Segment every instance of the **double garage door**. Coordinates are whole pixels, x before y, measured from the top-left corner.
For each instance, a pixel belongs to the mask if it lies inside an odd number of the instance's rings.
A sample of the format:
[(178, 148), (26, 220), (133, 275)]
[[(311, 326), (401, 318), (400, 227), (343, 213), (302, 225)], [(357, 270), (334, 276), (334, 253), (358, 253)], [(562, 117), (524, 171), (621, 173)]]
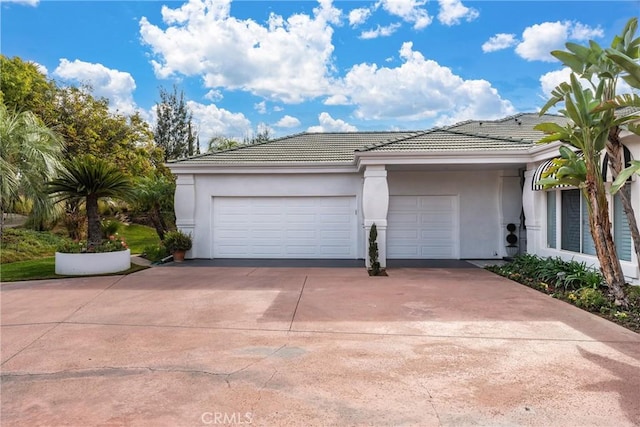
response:
[(356, 258), (357, 230), (355, 197), (214, 197), (212, 218), (213, 226), (213, 258)]
[[(358, 257), (357, 250), (358, 235), (355, 197), (213, 197), (212, 227), (213, 258), (316, 258), (353, 259)], [(456, 196), (391, 196), (388, 217), (387, 242), (387, 257), (391, 259), (411, 258), (416, 259), (438, 258), (443, 259), (454, 259), (459, 257), (458, 200)]]
[(387, 244), (387, 257), (391, 259), (459, 259), (458, 204), (458, 196), (391, 196), (388, 215)]

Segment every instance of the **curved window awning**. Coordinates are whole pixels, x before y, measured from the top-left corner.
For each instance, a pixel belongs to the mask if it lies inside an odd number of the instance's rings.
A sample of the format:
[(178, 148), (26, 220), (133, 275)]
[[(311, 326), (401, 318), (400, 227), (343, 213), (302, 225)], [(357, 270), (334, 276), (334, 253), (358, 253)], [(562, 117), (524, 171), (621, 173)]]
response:
[[(535, 171), (532, 182), (532, 190), (535, 191), (543, 190), (543, 186), (536, 183), (541, 180), (542, 176), (553, 164), (554, 159), (549, 159), (538, 166)], [(613, 182), (613, 178), (609, 166), (609, 158), (608, 154), (603, 155), (602, 168), (602, 177), (605, 182)], [(623, 145), (623, 151), (625, 168), (631, 165), (632, 156), (628, 148)], [(564, 188), (569, 187), (568, 185), (559, 185), (553, 188)], [(634, 180), (632, 175), (629, 180), (630, 181)], [(576, 153), (580, 156), (580, 152)]]

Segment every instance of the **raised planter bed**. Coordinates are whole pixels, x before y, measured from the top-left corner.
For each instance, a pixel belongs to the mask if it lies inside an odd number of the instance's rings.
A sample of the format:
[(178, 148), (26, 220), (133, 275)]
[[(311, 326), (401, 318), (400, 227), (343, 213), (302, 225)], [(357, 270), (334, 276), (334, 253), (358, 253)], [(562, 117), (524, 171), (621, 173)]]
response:
[(55, 252), (55, 273), (61, 275), (89, 275), (115, 273), (127, 270), (131, 267), (131, 260), (130, 250), (100, 253), (65, 253)]

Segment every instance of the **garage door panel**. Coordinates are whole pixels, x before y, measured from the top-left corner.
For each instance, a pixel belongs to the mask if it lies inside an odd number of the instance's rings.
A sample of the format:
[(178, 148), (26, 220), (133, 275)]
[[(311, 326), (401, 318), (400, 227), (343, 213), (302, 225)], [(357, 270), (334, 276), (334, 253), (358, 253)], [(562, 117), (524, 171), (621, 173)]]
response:
[(213, 256), (224, 258), (355, 258), (357, 235), (355, 207), (355, 197), (215, 197), (213, 201)]
[(387, 236), (387, 258), (456, 258), (457, 222), (457, 196), (390, 196)]

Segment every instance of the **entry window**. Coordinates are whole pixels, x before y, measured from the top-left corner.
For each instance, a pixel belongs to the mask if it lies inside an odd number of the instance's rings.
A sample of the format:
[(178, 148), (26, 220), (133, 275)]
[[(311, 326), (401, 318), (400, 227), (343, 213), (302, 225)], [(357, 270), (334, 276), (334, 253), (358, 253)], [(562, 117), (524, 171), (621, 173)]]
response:
[[(557, 216), (560, 215), (560, 246), (562, 250), (591, 255), (596, 255), (595, 245), (590, 231), (588, 210), (586, 202), (579, 189), (571, 189), (569, 190), (547, 191), (547, 247), (556, 249), (556, 237), (558, 233), (556, 225)], [(610, 201), (611, 207), (611, 219), (613, 226), (613, 235), (618, 255), (621, 260), (631, 261), (631, 236), (627, 220), (623, 210), (620, 195), (616, 194)], [(560, 191), (560, 207), (557, 206), (556, 193)]]
[(556, 191), (549, 191), (546, 193), (547, 199), (547, 246), (550, 248), (556, 248)]
[(629, 261), (631, 261), (631, 253), (632, 241), (631, 234), (627, 219), (623, 209), (620, 193), (615, 193), (613, 200), (613, 211), (614, 233), (614, 239), (619, 259)]

